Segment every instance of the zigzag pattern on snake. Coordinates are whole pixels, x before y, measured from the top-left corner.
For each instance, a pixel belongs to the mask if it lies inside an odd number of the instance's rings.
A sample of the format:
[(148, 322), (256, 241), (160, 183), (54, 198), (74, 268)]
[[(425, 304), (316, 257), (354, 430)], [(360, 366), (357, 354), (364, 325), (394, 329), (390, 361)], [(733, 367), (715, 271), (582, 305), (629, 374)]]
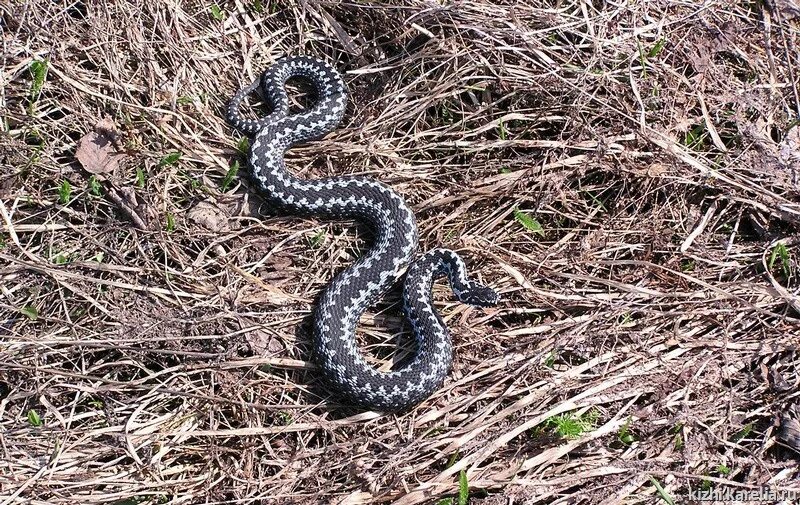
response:
[[(324, 61), (298, 55), (280, 60), (264, 72), (260, 79), (236, 93), (227, 108), (227, 119), (235, 127), (252, 138), (249, 157), (252, 178), (261, 194), (271, 203), (288, 212), (330, 218), (352, 218), (369, 226), (375, 235), (373, 246), (352, 265), (337, 275), (321, 296), (314, 318), (313, 358), (329, 383), (345, 400), (365, 408), (387, 411), (402, 410), (420, 403), (440, 387), (451, 368), (453, 350), (448, 332), (432, 303), (432, 284), (436, 278), (447, 276), (457, 300), (477, 306), (492, 306), (499, 300), (496, 292), (468, 278), (463, 261), (454, 251), (435, 248), (413, 261), (418, 243), (417, 227), (414, 215), (401, 196), (390, 188), (370, 178), (357, 176), (306, 180), (295, 177), (284, 166), (284, 152), (294, 145), (320, 137), (336, 128), (346, 109), (346, 87), (339, 73)], [(404, 312), (414, 332), (417, 353), (401, 369), (382, 373), (369, 364), (358, 349), (355, 332), (360, 317), (399, 278), (408, 266), (403, 289)], [(294, 77), (305, 78), (312, 86), (317, 101), (313, 107), (299, 114), (289, 114), (290, 103), (285, 88), (287, 80)], [(240, 102), (258, 88), (273, 111), (258, 120), (244, 119), (239, 112)]]

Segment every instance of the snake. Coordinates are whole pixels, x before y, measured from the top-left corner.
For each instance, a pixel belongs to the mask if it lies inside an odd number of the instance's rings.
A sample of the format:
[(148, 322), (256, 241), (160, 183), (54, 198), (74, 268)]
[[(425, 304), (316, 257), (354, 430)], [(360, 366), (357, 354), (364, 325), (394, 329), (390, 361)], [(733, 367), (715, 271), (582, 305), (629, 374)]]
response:
[[(287, 170), (284, 158), (286, 151), (295, 145), (320, 138), (337, 128), (345, 113), (347, 102), (347, 88), (339, 72), (331, 64), (316, 58), (301, 55), (283, 57), (267, 68), (253, 83), (238, 90), (228, 104), (226, 118), (230, 125), (251, 138), (247, 174), (262, 197), (279, 211), (327, 219), (352, 220), (364, 224), (373, 236), (370, 248), (331, 280), (319, 298), (313, 318), (312, 360), (331, 389), (348, 404), (375, 411), (402, 411), (418, 405), (441, 388), (453, 365), (453, 345), (447, 328), (433, 304), (432, 288), (435, 280), (446, 276), (457, 301), (474, 306), (487, 307), (498, 304), (499, 296), (494, 289), (469, 278), (464, 260), (453, 250), (438, 247), (418, 256), (418, 229), (414, 214), (401, 195), (390, 187), (367, 176), (338, 176), (311, 180), (297, 177)], [(383, 371), (371, 365), (359, 349), (355, 328), (365, 311), (379, 301), (404, 275), (402, 294), (404, 314), (413, 332), (415, 352), (397, 369)], [(290, 113), (290, 102), (286, 87), (287, 80), (296, 78), (309, 84), (315, 102), (300, 113)], [(256, 90), (271, 111), (259, 119), (249, 119), (240, 113), (241, 102)]]

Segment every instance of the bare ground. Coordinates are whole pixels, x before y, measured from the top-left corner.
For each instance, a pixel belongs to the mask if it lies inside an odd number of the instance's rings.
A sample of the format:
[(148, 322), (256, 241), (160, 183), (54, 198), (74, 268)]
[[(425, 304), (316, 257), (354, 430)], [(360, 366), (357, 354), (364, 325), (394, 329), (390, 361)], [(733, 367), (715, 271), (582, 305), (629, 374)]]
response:
[[(0, 6), (3, 42), (0, 150), (0, 504), (335, 503), (545, 504), (687, 503), (698, 490), (800, 492), (798, 239), (800, 228), (800, 52), (800, 10), (796, 1), (506, 2), (221, 2), (34, 0)], [(417, 212), (424, 249), (442, 245), (460, 250), (477, 276), (502, 292), (503, 303), (484, 311), (452, 303), (445, 286), (436, 286), (436, 301), (456, 343), (455, 368), (442, 390), (411, 412), (391, 417), (352, 410), (324, 391), (309, 360), (309, 314), (326, 283), (362, 251), (370, 237), (353, 225), (279, 215), (261, 202), (244, 177), (240, 138), (220, 116), (230, 95), (282, 55), (303, 53), (327, 59), (344, 73), (352, 96), (344, 124), (325, 139), (290, 151), (288, 164), (303, 177), (367, 173), (402, 192)], [(360, 325), (363, 350), (385, 369), (409, 351), (394, 291)], [(95, 148), (79, 148), (93, 131)]]

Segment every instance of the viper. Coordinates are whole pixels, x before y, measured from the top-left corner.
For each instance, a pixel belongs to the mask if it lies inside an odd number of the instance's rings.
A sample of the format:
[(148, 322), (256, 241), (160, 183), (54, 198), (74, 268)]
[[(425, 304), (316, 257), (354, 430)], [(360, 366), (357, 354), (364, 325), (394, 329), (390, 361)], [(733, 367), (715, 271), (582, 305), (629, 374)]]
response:
[[(464, 262), (455, 251), (438, 248), (415, 257), (418, 246), (418, 231), (414, 213), (396, 191), (368, 177), (354, 176), (306, 180), (294, 176), (286, 168), (284, 158), (286, 150), (297, 144), (319, 138), (335, 129), (345, 114), (347, 95), (345, 83), (335, 68), (323, 61), (305, 56), (294, 56), (279, 60), (250, 85), (238, 91), (229, 103), (226, 115), (230, 124), (252, 138), (249, 153), (250, 175), (259, 192), (268, 202), (288, 213), (336, 219), (352, 219), (368, 225), (374, 235), (374, 241), (367, 252), (333, 279), (322, 294), (314, 315), (313, 359), (335, 392), (351, 403), (371, 410), (396, 411), (416, 406), (441, 387), (452, 366), (453, 350), (448, 330), (433, 305), (432, 286), (436, 278), (447, 277), (456, 298), (463, 303), (478, 306), (494, 306), (500, 298), (494, 290), (468, 278)], [(413, 331), (416, 350), (412, 358), (399, 369), (383, 372), (370, 365), (358, 349), (355, 327), (365, 310), (376, 303), (407, 269), (403, 285), (404, 313)], [(314, 105), (301, 113), (291, 114), (286, 82), (294, 77), (309, 82), (316, 99)], [(243, 98), (258, 90), (272, 111), (260, 119), (246, 119), (239, 111)]]

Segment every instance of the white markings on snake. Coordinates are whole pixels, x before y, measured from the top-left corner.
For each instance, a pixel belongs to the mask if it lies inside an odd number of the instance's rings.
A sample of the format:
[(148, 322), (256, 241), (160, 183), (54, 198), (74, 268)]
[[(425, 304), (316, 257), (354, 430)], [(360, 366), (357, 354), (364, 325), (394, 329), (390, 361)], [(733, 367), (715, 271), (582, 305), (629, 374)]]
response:
[[(377, 410), (401, 410), (414, 406), (428, 397), (441, 386), (452, 365), (452, 344), (447, 330), (432, 305), (431, 294), (432, 283), (437, 277), (447, 276), (458, 300), (472, 305), (489, 306), (497, 303), (498, 295), (491, 289), (468, 279), (463, 261), (455, 252), (445, 249), (434, 249), (413, 260), (418, 244), (417, 225), (413, 214), (400, 195), (387, 186), (365, 177), (336, 177), (313, 181), (298, 179), (286, 170), (283, 153), (294, 145), (317, 138), (335, 129), (345, 113), (346, 87), (337, 71), (325, 62), (302, 56), (282, 59), (267, 70), (260, 79), (236, 93), (227, 110), (227, 119), (233, 126), (254, 138), (250, 150), (251, 175), (263, 196), (274, 204), (290, 212), (333, 218), (353, 218), (371, 226), (377, 238), (367, 253), (333, 279), (322, 296), (315, 314), (313, 358), (337, 393), (350, 403)], [(403, 291), (404, 312), (413, 329), (417, 350), (412, 360), (396, 371), (380, 372), (367, 363), (358, 348), (355, 336), (357, 322), (366, 309), (375, 303), (400, 276), (403, 268), (409, 265)], [(317, 101), (310, 111), (290, 116), (285, 84), (292, 77), (304, 78), (313, 86)], [(238, 110), (243, 98), (259, 88), (273, 111), (259, 120), (242, 119)]]

